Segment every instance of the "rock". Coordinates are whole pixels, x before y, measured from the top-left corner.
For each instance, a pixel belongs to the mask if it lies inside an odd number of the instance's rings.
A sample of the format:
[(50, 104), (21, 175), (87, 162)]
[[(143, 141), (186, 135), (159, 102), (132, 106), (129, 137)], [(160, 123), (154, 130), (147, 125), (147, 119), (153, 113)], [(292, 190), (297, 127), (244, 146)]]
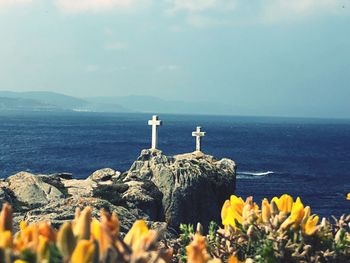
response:
[(163, 229), (168, 235), (173, 235), (181, 223), (190, 223), (195, 224), (200, 221), (206, 227), (212, 219), (220, 223), (220, 211), (224, 201), (235, 191), (236, 167), (234, 161), (225, 158), (220, 160), (200, 152), (196, 152), (169, 157), (158, 150), (144, 150), (128, 171), (122, 174), (110, 168), (98, 170), (85, 179), (72, 179), (59, 174), (49, 175), (38, 175), (22, 172), (0, 181), (0, 204), (4, 202), (12, 202), (15, 213), (14, 220), (17, 224), (21, 220), (33, 222), (50, 220), (56, 228), (65, 221), (73, 219), (76, 207), (83, 208), (90, 205), (93, 209), (93, 216), (97, 216), (101, 208), (118, 214), (124, 232), (131, 227), (135, 220), (143, 218), (154, 227)]
[(111, 178), (113, 178), (117, 179), (120, 175), (121, 173), (110, 168), (105, 168), (96, 171), (87, 178), (90, 179), (96, 182), (103, 182), (108, 181), (113, 179)]
[(50, 221), (54, 227), (58, 228), (61, 224), (74, 218), (76, 208), (84, 209), (85, 207), (90, 206), (92, 209), (92, 216), (98, 219), (100, 210), (103, 209), (111, 213), (114, 212), (118, 215), (120, 221), (121, 227), (121, 231), (126, 232), (138, 218), (137, 218), (129, 211), (125, 208), (120, 206), (115, 206), (108, 202), (108, 201), (96, 198), (84, 198), (69, 197), (69, 198), (56, 201), (41, 207), (31, 210), (25, 214), (24, 219), (26, 221), (29, 223), (43, 221)]
[(4, 188), (1, 187), (0, 190), (0, 209), (4, 203), (7, 203), (12, 204), (12, 200), (10, 196), (7, 193)]
[(227, 159), (217, 160), (212, 156), (198, 152), (170, 157), (164, 156), (160, 150), (143, 150), (140, 156), (133, 164), (123, 181), (135, 180), (135, 178), (143, 180), (151, 180), (158, 188), (163, 195), (162, 204), (164, 211), (164, 217), (162, 221), (166, 222), (172, 227), (177, 229), (181, 223), (190, 223), (195, 224), (200, 221), (203, 225), (208, 225), (213, 220), (219, 223), (221, 207), (224, 202), (235, 190), (236, 168), (234, 161)]
[(56, 173), (48, 175), (50, 176), (59, 177), (59, 178), (68, 179), (73, 179), (73, 175), (72, 173), (62, 172), (60, 173)]
[(37, 207), (59, 199), (64, 198), (64, 194), (60, 191), (53, 185), (47, 183), (39, 176), (34, 175), (26, 172), (21, 172), (9, 177), (7, 180), (8, 185), (7, 186), (10, 193), (17, 203), (18, 202), (24, 205), (31, 208)]
[(69, 196), (83, 197), (93, 197), (93, 193), (94, 189), (99, 185), (97, 183), (89, 179), (82, 180), (80, 179), (74, 179), (68, 180), (62, 179), (61, 181), (64, 186), (67, 190), (67, 192)]
[(154, 183), (148, 180), (143, 181), (131, 181), (124, 183), (129, 187), (122, 195), (122, 199), (126, 201), (129, 207), (134, 207), (139, 209), (148, 217), (145, 219), (152, 221), (160, 221), (163, 219), (162, 194), (159, 190)]

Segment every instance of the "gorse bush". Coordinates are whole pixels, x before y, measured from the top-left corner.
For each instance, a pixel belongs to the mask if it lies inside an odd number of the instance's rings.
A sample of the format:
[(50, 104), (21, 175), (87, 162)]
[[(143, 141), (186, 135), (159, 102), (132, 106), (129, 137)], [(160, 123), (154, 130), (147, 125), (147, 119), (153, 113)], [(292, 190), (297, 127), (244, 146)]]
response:
[[(199, 223), (195, 230), (193, 225), (180, 225), (181, 233), (176, 241), (172, 241), (173, 248), (169, 248), (166, 241), (160, 243), (160, 233), (155, 230), (150, 230), (143, 220), (136, 221), (128, 233), (122, 238), (119, 231), (120, 227), (117, 215), (101, 210), (99, 220), (91, 217), (91, 209), (88, 207), (81, 211), (77, 209), (75, 217), (71, 222), (64, 223), (58, 230), (54, 229), (49, 222), (43, 222), (28, 224), (24, 222), (20, 222), (20, 231), (14, 234), (12, 230), (12, 207), (5, 203), (0, 214), (0, 262), (30, 263), (45, 262), (50, 263), (69, 262), (73, 263), (126, 262), (167, 262), (212, 263), (227, 262), (231, 263), (246, 262), (264, 262), (268, 263), (289, 262), (350, 262), (350, 216), (343, 216), (338, 219), (334, 218), (330, 221), (311, 214), (311, 209), (303, 204), (300, 198), (294, 199), (288, 195), (283, 195), (279, 198), (275, 197), (271, 200), (264, 199), (260, 205), (256, 204), (251, 196), (245, 200), (233, 195), (223, 205), (221, 214), (223, 228), (212, 222), (208, 228), (208, 233), (204, 236), (202, 227)], [(350, 199), (349, 193), (346, 199)]]
[(146, 224), (143, 220), (136, 221), (130, 230), (122, 240), (119, 234), (119, 220), (115, 214), (110, 215), (102, 209), (100, 215), (100, 221), (91, 217), (91, 209), (88, 207), (81, 211), (77, 209), (75, 219), (71, 222), (64, 223), (57, 232), (48, 222), (35, 223), (28, 225), (23, 221), (20, 225), (20, 231), (14, 235), (12, 231), (12, 209), (8, 204), (4, 204), (0, 216), (0, 262), (30, 263), (41, 262), (53, 263), (64, 262), (78, 263), (109, 262), (170, 262), (173, 254), (171, 248), (160, 248), (157, 244), (159, 237), (159, 233), (154, 230), (149, 230)]
[(324, 218), (319, 223), (319, 216), (311, 214), (311, 209), (303, 204), (300, 198), (294, 199), (290, 196), (285, 194), (278, 198), (274, 197), (271, 201), (264, 199), (259, 207), (254, 201), (252, 197), (248, 197), (245, 201), (241, 198), (233, 195), (224, 204), (221, 213), (223, 228), (216, 231), (215, 238), (211, 232), (205, 237), (198, 232), (191, 237), (192, 242), (187, 247), (187, 262), (207, 262), (215, 258), (230, 262), (265, 262), (269, 263), (288, 262), (350, 262), (350, 215), (343, 216), (338, 219), (334, 218), (332, 223)]

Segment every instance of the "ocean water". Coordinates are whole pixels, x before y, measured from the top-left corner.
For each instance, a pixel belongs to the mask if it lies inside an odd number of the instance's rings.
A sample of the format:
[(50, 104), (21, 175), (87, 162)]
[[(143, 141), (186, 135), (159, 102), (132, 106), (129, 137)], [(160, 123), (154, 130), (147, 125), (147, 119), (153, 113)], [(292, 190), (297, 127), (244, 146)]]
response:
[[(170, 155), (194, 151), (195, 141), (191, 134), (197, 126), (202, 126), (207, 135), (203, 140), (203, 151), (218, 158), (227, 157), (235, 160), (238, 166), (238, 174), (236, 194), (245, 197), (252, 195), (258, 203), (265, 197), (271, 198), (285, 193), (301, 197), (304, 203), (311, 206), (313, 212), (322, 216), (339, 215), (343, 213), (350, 213), (350, 201), (345, 200), (346, 193), (350, 192), (350, 120), (336, 120), (213, 116), (183, 116), (161, 114), (160, 118), (164, 124), (159, 131), (159, 147), (165, 154)], [(6, 177), (20, 171), (39, 173), (72, 172), (76, 178), (85, 178), (97, 169), (108, 167), (121, 171), (127, 170), (143, 148), (149, 148), (151, 131), (147, 123), (152, 114), (65, 113), (0, 113), (0, 177)]]

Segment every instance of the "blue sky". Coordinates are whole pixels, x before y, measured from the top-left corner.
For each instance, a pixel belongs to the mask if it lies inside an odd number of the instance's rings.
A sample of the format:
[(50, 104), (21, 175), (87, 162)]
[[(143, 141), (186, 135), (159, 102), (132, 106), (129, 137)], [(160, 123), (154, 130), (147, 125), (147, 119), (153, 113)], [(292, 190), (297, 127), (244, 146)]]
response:
[(200, 101), (213, 101), (231, 104), (246, 110), (247, 114), (294, 116), (350, 117), (350, 0), (144, 0), (0, 0), (0, 89), (16, 91), (39, 90), (55, 91), (80, 97), (95, 96), (148, 95), (173, 100)]

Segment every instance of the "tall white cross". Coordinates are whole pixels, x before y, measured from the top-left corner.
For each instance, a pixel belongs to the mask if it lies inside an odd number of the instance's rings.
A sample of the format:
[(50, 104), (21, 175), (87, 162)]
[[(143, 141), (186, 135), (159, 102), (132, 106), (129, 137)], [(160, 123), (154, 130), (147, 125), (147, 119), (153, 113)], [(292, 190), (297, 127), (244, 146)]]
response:
[(206, 133), (201, 131), (201, 127), (199, 126), (198, 125), (195, 132), (192, 132), (192, 136), (195, 137), (196, 137), (196, 151), (201, 151), (201, 137), (205, 136)]
[(153, 149), (157, 149), (158, 139), (158, 126), (162, 125), (162, 121), (158, 120), (158, 116), (157, 115), (153, 115), (152, 119), (148, 121), (148, 125), (152, 126), (152, 144), (151, 148)]

